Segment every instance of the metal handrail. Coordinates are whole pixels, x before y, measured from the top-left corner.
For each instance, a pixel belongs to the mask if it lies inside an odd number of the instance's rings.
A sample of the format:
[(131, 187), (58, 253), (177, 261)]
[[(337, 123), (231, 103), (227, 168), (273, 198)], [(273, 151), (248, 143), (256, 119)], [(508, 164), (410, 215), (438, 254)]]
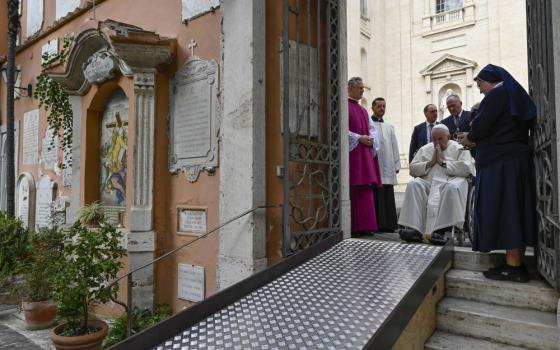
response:
[(260, 209), (282, 206), (277, 204), (270, 204), (268, 205), (264, 205), (256, 206), (246, 211), (223, 223), (216, 226), (202, 235), (194, 239), (179, 246), (155, 259), (150, 262), (138, 267), (119, 277), (109, 284), (107, 288), (111, 288), (120, 281), (126, 277), (127, 279), (127, 301), (125, 303), (116, 299), (116, 296), (110, 295), (110, 299), (115, 303), (122, 306), (127, 314), (127, 333), (126, 338), (130, 337), (132, 328), (132, 274), (157, 262), (164, 259), (169, 256), (197, 241), (204, 238), (210, 234), (248, 214)]

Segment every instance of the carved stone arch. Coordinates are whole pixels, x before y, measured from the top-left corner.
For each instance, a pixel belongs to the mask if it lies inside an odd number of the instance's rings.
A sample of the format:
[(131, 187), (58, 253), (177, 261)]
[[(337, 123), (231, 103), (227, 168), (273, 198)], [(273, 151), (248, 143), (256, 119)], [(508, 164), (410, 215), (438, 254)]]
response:
[(70, 54), (68, 58), (68, 62), (63, 73), (49, 73), (50, 77), (62, 84), (67, 88), (69, 94), (74, 95), (84, 95), (88, 92), (91, 85), (85, 78), (83, 67), (84, 63), (98, 51), (109, 49), (109, 44), (103, 33), (96, 29), (88, 29), (80, 34), (75, 40), (71, 48)]

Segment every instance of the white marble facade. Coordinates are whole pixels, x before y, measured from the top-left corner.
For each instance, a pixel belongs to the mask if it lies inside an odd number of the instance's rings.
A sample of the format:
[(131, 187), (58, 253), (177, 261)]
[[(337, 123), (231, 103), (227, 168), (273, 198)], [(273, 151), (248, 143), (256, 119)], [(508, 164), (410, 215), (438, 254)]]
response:
[(464, 107), (468, 109), (482, 98), (472, 79), (488, 62), (506, 67), (526, 89), (528, 80), (525, 0), (505, 0), (501, 1), (479, 0), (453, 1), (452, 6), (460, 6), (455, 9), (436, 13), (436, 5), (442, 1), (430, 0), (407, 1), (401, 0), (348, 1), (347, 11), (348, 17), (348, 76), (362, 76), (367, 87), (364, 100), (371, 114), (370, 104), (376, 96), (383, 96), (387, 103), (386, 120), (394, 125), (402, 158), (406, 160), (411, 134), (414, 126), (424, 120), (422, 109), (428, 103), (436, 104), (444, 116), (448, 115), (446, 108), (440, 108), (445, 94), (451, 89), (462, 97)]

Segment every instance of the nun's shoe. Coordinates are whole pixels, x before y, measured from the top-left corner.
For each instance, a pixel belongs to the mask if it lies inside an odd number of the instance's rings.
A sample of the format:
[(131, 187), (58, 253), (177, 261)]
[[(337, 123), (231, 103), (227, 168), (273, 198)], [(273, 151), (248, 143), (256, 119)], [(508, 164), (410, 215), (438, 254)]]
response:
[(511, 266), (507, 264), (499, 267), (492, 268), (487, 271), (483, 272), (483, 274), (486, 278), (494, 280), (515, 282), (524, 283), (528, 282), (530, 280), (530, 276), (524, 265), (518, 266)]

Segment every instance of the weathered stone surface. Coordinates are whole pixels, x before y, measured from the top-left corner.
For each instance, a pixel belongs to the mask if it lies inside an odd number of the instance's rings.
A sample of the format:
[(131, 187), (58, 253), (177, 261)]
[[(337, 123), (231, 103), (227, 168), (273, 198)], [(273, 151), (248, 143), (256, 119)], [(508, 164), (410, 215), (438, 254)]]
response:
[(516, 308), (494, 305), (447, 297), (438, 304), (438, 329), (444, 331), (467, 336), (490, 340), (511, 345), (521, 346), (530, 349), (554, 350), (558, 349), (558, 338), (556, 314), (522, 308)]
[(559, 296), (558, 292), (548, 286), (545, 282), (532, 280), (528, 283), (520, 283), (496, 281), (486, 279), (481, 272), (453, 269), (448, 272), (446, 276), (446, 281), (447, 295), (453, 297), (462, 298), (475, 301), (480, 301), (494, 304), (528, 308), (549, 312), (555, 312), (557, 307)]
[(436, 331), (425, 345), (424, 350), (472, 350), (474, 349), (479, 350), (523, 350), (523, 348), (504, 344), (494, 343), (488, 341), (442, 332)]
[[(456, 269), (479, 271), (485, 271), (490, 268), (498, 266), (504, 263), (505, 259), (505, 251), (499, 251), (488, 253), (473, 252), (470, 247), (454, 247), (454, 262), (453, 267)], [(532, 265), (533, 257), (533, 251), (530, 247), (526, 252), (526, 262), (528, 266)]]

